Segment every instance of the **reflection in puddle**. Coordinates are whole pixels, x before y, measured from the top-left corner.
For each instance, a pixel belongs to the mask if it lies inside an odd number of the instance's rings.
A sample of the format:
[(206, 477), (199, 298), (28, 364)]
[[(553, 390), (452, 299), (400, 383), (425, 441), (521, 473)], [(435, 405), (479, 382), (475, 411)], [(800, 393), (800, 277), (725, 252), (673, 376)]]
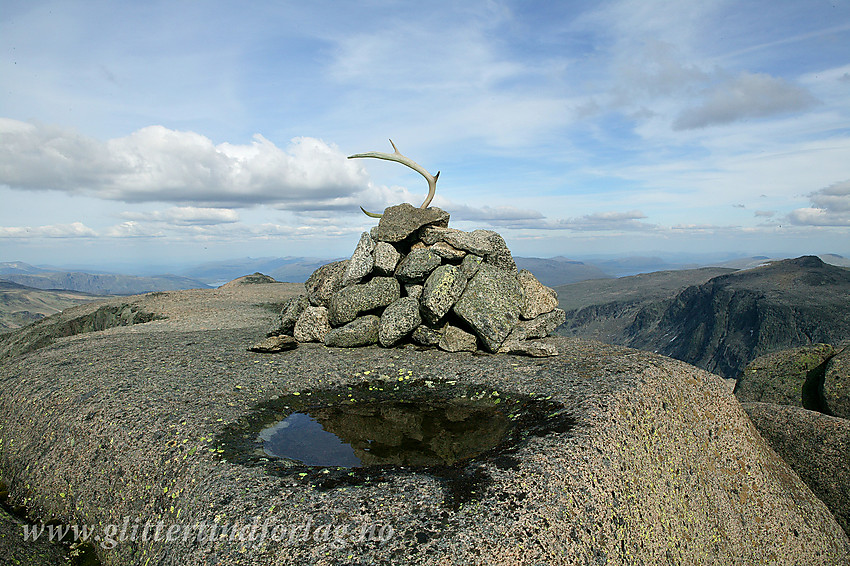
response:
[(351, 445), (342, 441), (338, 436), (325, 430), (319, 422), (308, 414), (302, 413), (293, 413), (277, 424), (262, 431), (258, 437), (263, 440), (263, 449), (268, 456), (289, 458), (310, 466), (329, 466), (356, 467), (361, 465), (361, 461), (355, 453)]
[(270, 473), (297, 482), (305, 482), (317, 489), (332, 489), (383, 482), (399, 474), (427, 474), (443, 485), (443, 506), (456, 510), (466, 502), (483, 497), (491, 481), (490, 470), (515, 470), (519, 464), (517, 453), (530, 437), (568, 433), (577, 422), (568, 409), (548, 396), (530, 396), (473, 383), (462, 384), (455, 381), (398, 379), (366, 381), (324, 389), (304, 390), (260, 402), (240, 420), (225, 427), (215, 442), (222, 459), (236, 464), (263, 467)]
[(474, 457), (495, 447), (502, 441), (509, 426), (509, 418), (495, 407), (470, 403), (462, 399), (410, 402), (395, 401), (347, 403), (315, 408), (306, 412), (294, 413), (260, 433), (264, 452), (270, 456), (295, 460), (307, 465), (349, 467), (384, 465), (417, 466), (450, 465)]

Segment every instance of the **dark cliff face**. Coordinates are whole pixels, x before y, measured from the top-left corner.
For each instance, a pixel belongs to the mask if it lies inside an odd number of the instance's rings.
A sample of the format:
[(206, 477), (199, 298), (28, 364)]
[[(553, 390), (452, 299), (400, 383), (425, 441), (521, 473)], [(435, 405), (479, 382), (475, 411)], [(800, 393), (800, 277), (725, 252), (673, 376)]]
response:
[[(624, 327), (619, 336), (611, 336), (610, 342), (657, 352), (692, 364), (725, 377), (736, 377), (750, 360), (769, 352), (818, 342), (835, 343), (850, 337), (850, 271), (824, 263), (815, 256), (805, 256), (716, 277), (703, 284), (687, 287), (672, 298), (644, 303), (637, 309), (630, 324)], [(601, 306), (595, 311), (603, 316), (616, 316)], [(570, 333), (581, 336), (580, 328)]]
[(819, 342), (836, 342), (850, 335), (850, 271), (826, 264), (816, 257), (807, 256), (715, 278), (702, 285), (687, 288), (672, 300), (659, 314), (651, 309), (644, 309), (626, 331), (630, 346), (654, 350), (726, 377), (736, 377), (749, 360), (772, 351)]

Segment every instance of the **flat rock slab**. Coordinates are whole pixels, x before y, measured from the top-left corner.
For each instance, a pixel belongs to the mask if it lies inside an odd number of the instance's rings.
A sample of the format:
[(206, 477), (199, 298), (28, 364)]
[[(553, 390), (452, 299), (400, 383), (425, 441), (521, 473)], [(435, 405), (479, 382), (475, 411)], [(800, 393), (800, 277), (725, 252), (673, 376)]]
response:
[(816, 374), (824, 372), (824, 365), (835, 353), (833, 346), (826, 344), (815, 344), (807, 346), (779, 351), (759, 357), (748, 364), (738, 378), (735, 394), (741, 402), (762, 402), (816, 409), (815, 391), (809, 392), (803, 391), (806, 383), (813, 383), (817, 378)]
[(850, 341), (846, 341), (837, 347), (837, 354), (830, 359), (825, 369), (823, 389), (824, 400), (829, 412), (835, 416), (850, 420)]
[(293, 349), (297, 347), (298, 343), (294, 337), (283, 335), (278, 335), (269, 337), (249, 347), (249, 350), (258, 353), (278, 353), (284, 351)]
[(742, 403), (743, 407), (759, 431), (772, 447), (798, 474), (821, 500), (830, 508), (845, 531), (850, 535), (850, 420), (830, 416), (801, 408), (764, 403)]
[(424, 209), (414, 207), (407, 202), (396, 206), (388, 207), (384, 212), (379, 222), (375, 235), (376, 241), (393, 242), (400, 242), (408, 238), (419, 229), (426, 225), (447, 226), (450, 217), (448, 213), (436, 207), (431, 207)]
[[(56, 339), (50, 346), (4, 360), (0, 369), (0, 471), (14, 501), (26, 501), (32, 515), (68, 524), (121, 525), (124, 519), (154, 526), (235, 525), (246, 538), (266, 526), (290, 529), (297, 537), (253, 542), (226, 536), (210, 540), (184, 539), (185, 529), (173, 541), (125, 540), (110, 548), (98, 547), (104, 565), (463, 564), (848, 564), (850, 541), (827, 508), (765, 443), (720, 378), (688, 365), (648, 353), (567, 338), (547, 339), (561, 351), (558, 357), (538, 359), (412, 349), (336, 349), (310, 343), (280, 354), (256, 354), (245, 349), (276, 316), (262, 304), (282, 302), (280, 296), (242, 298), (209, 291), (122, 298), (170, 319)], [(216, 438), (266, 400), (312, 389), (361, 383), (367, 379), (395, 383), (401, 379), (461, 386), (474, 385), (550, 399), (565, 406), (576, 418), (575, 428), (527, 439), (504, 461), (494, 458), (454, 469), (459, 478), (487, 478), (474, 499), (457, 507), (446, 506), (446, 481), (428, 473), (389, 471), (370, 482), (312, 486), (322, 470), (280, 475), (224, 459)], [(344, 528), (358, 532), (366, 526), (366, 538), (344, 535)], [(255, 285), (247, 288), (277, 290), (277, 285)]]

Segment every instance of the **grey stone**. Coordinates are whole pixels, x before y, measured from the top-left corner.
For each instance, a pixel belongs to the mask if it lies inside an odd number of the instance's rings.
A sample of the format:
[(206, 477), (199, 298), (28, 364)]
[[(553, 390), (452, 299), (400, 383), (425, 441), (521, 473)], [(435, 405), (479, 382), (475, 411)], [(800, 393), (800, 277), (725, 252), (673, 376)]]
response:
[(342, 282), (342, 277), (348, 266), (349, 260), (344, 260), (324, 265), (313, 272), (305, 284), (305, 286), (310, 303), (315, 306), (323, 306), (327, 307), (332, 296), (343, 287)]
[(356, 248), (342, 277), (342, 285), (347, 286), (358, 283), (367, 275), (371, 272), (374, 265), (373, 251), (375, 250), (375, 242), (367, 232), (363, 232)]
[(454, 229), (434, 227), (429, 226), (420, 231), (420, 237), (425, 245), (435, 245), (440, 242), (447, 244), (453, 248), (483, 257), (485, 262), (505, 270), (516, 271), (516, 265), (502, 237), (496, 232), (489, 230), (476, 230), (469, 232)]
[(298, 295), (291, 298), (285, 302), (282, 308), (279, 319), (278, 328), (269, 333), (268, 336), (285, 335), (293, 335), (295, 325), (299, 317), (310, 304), (306, 295)]
[(543, 338), (550, 335), (556, 328), (564, 323), (566, 318), (566, 313), (561, 309), (553, 309), (555, 310), (543, 314), (531, 320), (521, 320), (512, 330), (504, 342), (519, 342), (537, 338)]
[(376, 240), (394, 243), (405, 240), (415, 232), (426, 225), (447, 226), (449, 219), (448, 213), (434, 206), (426, 209), (416, 208), (407, 202), (399, 205), (387, 208), (379, 222), (376, 233)]
[(461, 232), (461, 230), (446, 227), (432, 226), (425, 226), (420, 230), (418, 235), (423, 245), (430, 246), (442, 241), (446, 233), (453, 232)]
[(530, 271), (524, 269), (519, 271), (517, 277), (522, 294), (522, 304), (520, 316), (527, 321), (535, 318), (542, 314), (550, 312), (558, 307), (558, 301), (557, 294), (555, 290), (540, 283), (537, 279)]
[(512, 341), (506, 340), (498, 352), (503, 353), (524, 355), (532, 357), (549, 357), (558, 355), (557, 347), (553, 344), (538, 340)]
[(409, 334), (420, 325), (422, 321), (419, 310), (419, 301), (411, 297), (402, 297), (388, 306), (380, 316), (379, 337), (380, 346), (390, 347)]
[(461, 269), (451, 265), (441, 265), (430, 274), (425, 283), (420, 301), (424, 317), (429, 323), (434, 324), (445, 316), (461, 296), (466, 286), (467, 281)]
[(439, 348), (445, 351), (452, 352), (458, 352), (463, 351), (474, 352), (477, 348), (477, 340), (476, 336), (452, 325), (448, 325), (442, 335), (438, 343)]
[(395, 276), (403, 282), (412, 282), (424, 280), (430, 272), (440, 265), (441, 261), (440, 257), (429, 249), (425, 248), (412, 250), (399, 264), (395, 272)]
[(490, 243), (492, 251), (484, 256), (484, 262), (509, 271), (516, 273), (517, 267), (513, 259), (510, 251), (501, 235), (492, 231), (479, 231), (487, 233), (486, 238)]
[(347, 348), (367, 346), (378, 343), (380, 318), (375, 315), (367, 315), (358, 318), (341, 327), (333, 329), (326, 335), (324, 345), (331, 347), (340, 347)]
[(455, 260), (462, 259), (467, 253), (466, 251), (457, 249), (445, 242), (439, 241), (430, 246), (430, 249), (442, 258), (448, 260)]
[(324, 307), (311, 307), (305, 309), (299, 318), (295, 326), (293, 335), (298, 342), (324, 342), (324, 338), (331, 329), (328, 319), (328, 310)]
[(411, 335), (411, 339), (415, 342), (424, 346), (437, 346), (442, 336), (441, 330), (435, 329), (423, 324), (416, 328)]
[(247, 350), (260, 353), (277, 353), (283, 351), (295, 349), (297, 347), (298, 343), (294, 337), (285, 335), (267, 337), (267, 338), (249, 347)]
[(392, 244), (385, 242), (377, 242), (374, 252), (374, 269), (379, 273), (386, 275), (391, 275), (396, 268), (401, 257), (399, 253)]
[(468, 254), (463, 259), (461, 265), (461, 269), (467, 280), (471, 279), (477, 272), (483, 262), (483, 257), (472, 254)]
[(764, 403), (742, 403), (742, 407), (747, 413), (755, 426), (768, 443), (826, 505), (833, 514), (846, 533), (850, 536), (850, 456), (850, 420), (833, 417), (797, 407)]
[(495, 251), (494, 245), (491, 239), (494, 232), (487, 230), (476, 230), (469, 232), (454, 229), (438, 230), (431, 229), (423, 232), (422, 238), (425, 243), (441, 241), (446, 243), (457, 249), (481, 256), (487, 256)]
[(483, 264), (476, 275), (469, 281), (463, 294), (453, 307), (453, 311), (470, 326), (481, 340), (485, 348), (495, 353), (519, 321), (521, 295), (518, 283), (514, 274), (487, 264)]
[(420, 284), (405, 284), (404, 287), (406, 296), (412, 297), (416, 299), (420, 299), (424, 288), (424, 286)]
[(850, 419), (850, 343), (839, 345), (840, 349), (836, 355), (830, 359), (825, 369), (823, 392), (826, 407), (832, 415), (846, 419)]
[(361, 313), (387, 306), (400, 297), (400, 285), (397, 279), (390, 277), (375, 277), (366, 283), (344, 287), (331, 298), (328, 310), (329, 323), (335, 327), (344, 325), (352, 321)]

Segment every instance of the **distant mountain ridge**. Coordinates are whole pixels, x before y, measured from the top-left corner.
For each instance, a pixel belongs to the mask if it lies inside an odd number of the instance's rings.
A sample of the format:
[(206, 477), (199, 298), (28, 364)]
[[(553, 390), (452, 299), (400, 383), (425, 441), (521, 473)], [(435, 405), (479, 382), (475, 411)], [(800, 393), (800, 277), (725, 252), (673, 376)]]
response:
[(270, 276), (281, 282), (305, 282), (313, 272), (325, 264), (336, 260), (327, 258), (291, 257), (268, 257), (256, 258), (246, 257), (206, 263), (189, 268), (182, 273), (188, 277), (212, 284), (229, 281), (253, 273), (259, 272)]
[[(345, 258), (329, 258), (291, 257), (268, 257), (256, 258), (248, 257), (205, 263), (188, 269), (182, 272), (185, 276), (211, 284), (217, 284), (256, 272), (263, 273), (283, 282), (305, 282), (314, 271), (325, 264)], [(552, 286), (590, 279), (611, 277), (608, 273), (591, 264), (558, 256), (546, 259), (540, 258), (514, 257), (518, 268), (531, 270), (544, 285)]]
[(157, 291), (179, 290), (197, 288), (210, 288), (207, 284), (191, 278), (170, 274), (146, 277), (120, 274), (50, 271), (21, 262), (0, 262), (0, 279), (37, 289), (48, 290), (67, 290), (100, 295), (131, 295)]
[[(624, 288), (618, 296), (615, 291), (607, 295), (602, 289), (607, 282), (585, 282), (558, 288), (562, 306), (568, 312), (567, 321), (557, 332), (567, 335), (595, 338), (608, 342), (653, 351), (682, 360), (725, 377), (735, 377), (750, 360), (773, 351), (819, 342), (835, 343), (850, 337), (850, 270), (827, 264), (815, 256), (804, 256), (796, 259), (768, 262), (760, 267), (713, 275), (712, 268), (687, 272), (664, 272), (616, 280)], [(665, 273), (675, 282), (690, 278), (694, 282), (678, 291), (670, 284), (665, 290), (658, 285)], [(584, 301), (569, 298), (571, 294), (580, 294), (583, 287), (596, 290), (595, 298), (586, 291)], [(644, 290), (628, 288), (641, 277), (647, 280)]]
[(70, 291), (47, 291), (24, 286), (16, 283), (0, 280), (0, 333), (14, 330), (78, 304), (104, 299), (108, 297)]
[(594, 265), (558, 256), (548, 259), (521, 257), (513, 257), (518, 268), (530, 270), (540, 282), (551, 287), (591, 279), (611, 278), (609, 274)]

